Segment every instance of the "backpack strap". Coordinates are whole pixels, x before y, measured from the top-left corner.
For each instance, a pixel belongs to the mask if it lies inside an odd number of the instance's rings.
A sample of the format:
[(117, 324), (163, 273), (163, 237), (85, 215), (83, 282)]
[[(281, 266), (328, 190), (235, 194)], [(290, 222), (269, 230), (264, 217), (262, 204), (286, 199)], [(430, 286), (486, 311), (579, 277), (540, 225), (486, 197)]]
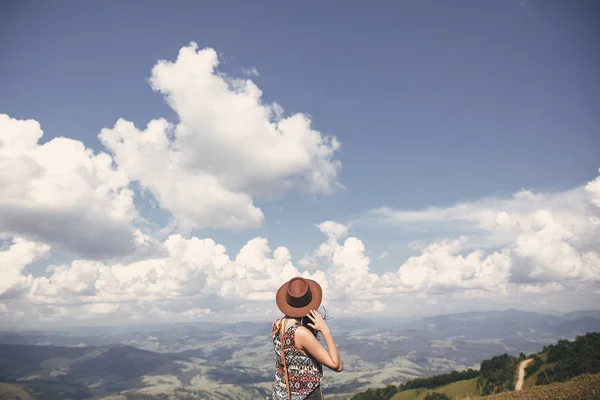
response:
[(283, 362), (285, 379), (286, 381), (286, 387), (288, 396), (288, 400), (291, 400), (291, 393), (289, 385), (289, 380), (287, 367), (285, 358), (284, 343), (283, 337), (285, 330), (285, 325), (284, 321), (281, 321), (280, 328), (280, 333), (281, 351), (281, 355)]

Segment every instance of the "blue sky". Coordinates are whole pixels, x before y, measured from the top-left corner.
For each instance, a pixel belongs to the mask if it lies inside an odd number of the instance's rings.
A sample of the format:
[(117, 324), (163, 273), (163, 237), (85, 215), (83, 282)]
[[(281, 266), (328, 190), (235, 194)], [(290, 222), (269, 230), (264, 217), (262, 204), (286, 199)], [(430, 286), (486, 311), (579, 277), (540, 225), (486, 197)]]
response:
[[(270, 2), (74, 2), (15, 2), (3, 5), (0, 27), (0, 111), (17, 120), (36, 119), (44, 132), (40, 145), (62, 135), (80, 141), (96, 152), (107, 151), (97, 136), (103, 128), (112, 128), (120, 117), (142, 129), (151, 119), (164, 118), (176, 124), (179, 117), (147, 82), (158, 59), (175, 60), (180, 49), (195, 41), (199, 49), (212, 48), (219, 54), (219, 70), (235, 77), (246, 78), (244, 70), (255, 67), (260, 74), (247, 76), (261, 89), (263, 102), (278, 102), (287, 114), (302, 113), (311, 116), (313, 129), (342, 142), (334, 158), (342, 163), (337, 179), (345, 188), (328, 194), (303, 194), (293, 189), (272, 200), (257, 195), (253, 203), (264, 212), (265, 220), (259, 227), (243, 230), (197, 227), (188, 234), (225, 244), (231, 257), (252, 237), (268, 237), (271, 248), (287, 246), (295, 263), (327, 239), (314, 225), (329, 220), (350, 226), (349, 235), (359, 237), (371, 259), (371, 273), (393, 272), (418, 250), (406, 247), (411, 241), (436, 241), (474, 232), (440, 218), (433, 227), (416, 229), (413, 223), (374, 223), (364, 216), (383, 206), (394, 212), (425, 210), (429, 207), (450, 208), (463, 201), (476, 206), (485, 198), (506, 199), (523, 189), (541, 193), (564, 193), (586, 185), (598, 176), (600, 140), (600, 60), (598, 6), (592, 2), (525, 1), (383, 2), (375, 5), (364, 2), (311, 2), (293, 5)], [(23, 270), (39, 275), (49, 262), (68, 262), (77, 257), (55, 245), (49, 259), (37, 260)], [(170, 214), (150, 207), (136, 194), (138, 212), (156, 224), (165, 225)], [(390, 256), (376, 260), (386, 250)]]

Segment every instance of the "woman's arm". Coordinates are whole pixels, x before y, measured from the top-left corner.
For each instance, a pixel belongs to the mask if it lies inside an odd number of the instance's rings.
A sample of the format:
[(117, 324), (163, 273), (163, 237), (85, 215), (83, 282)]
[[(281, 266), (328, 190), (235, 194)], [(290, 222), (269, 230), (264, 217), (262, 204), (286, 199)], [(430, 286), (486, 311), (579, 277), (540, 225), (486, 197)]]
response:
[(334, 371), (339, 372), (343, 370), (342, 362), (337, 347), (329, 329), (319, 314), (313, 311), (308, 315), (314, 324), (309, 324), (312, 328), (322, 333), (325, 339), (327, 350), (323, 347), (311, 332), (307, 329), (303, 327), (299, 327), (296, 331), (296, 342), (301, 348), (307, 352), (319, 362)]

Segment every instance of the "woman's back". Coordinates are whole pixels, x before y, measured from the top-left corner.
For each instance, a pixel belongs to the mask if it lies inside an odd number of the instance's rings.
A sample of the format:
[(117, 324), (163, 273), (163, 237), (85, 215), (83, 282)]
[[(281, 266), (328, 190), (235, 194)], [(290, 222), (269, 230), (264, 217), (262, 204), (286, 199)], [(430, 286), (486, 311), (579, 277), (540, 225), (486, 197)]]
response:
[[(276, 294), (276, 304), (285, 317), (273, 324), (272, 330), (274, 349), (276, 356), (276, 368), (273, 400), (303, 400), (322, 399), (321, 386), (322, 368), (323, 364), (335, 372), (341, 372), (343, 368), (337, 347), (329, 329), (322, 317), (317, 311), (322, 301), (322, 288), (316, 281), (298, 276), (281, 285)], [(322, 346), (316, 337), (317, 333), (322, 333), (326, 343), (327, 349)], [(305, 317), (310, 321), (306, 326), (302, 326), (299, 321)]]
[(274, 400), (288, 400), (284, 362), (281, 355), (283, 342), (283, 350), (285, 353), (285, 366), (287, 366), (287, 372), (289, 383), (289, 387), (292, 400), (303, 400), (308, 399), (310, 394), (319, 388), (322, 374), (322, 366), (318, 361), (307, 355), (297, 348), (295, 338), (296, 330), (301, 324), (296, 321), (286, 328), (282, 335), (280, 330), (277, 330), (277, 321), (273, 325), (273, 330), (278, 332), (273, 336), (274, 351), (276, 355), (276, 366), (275, 381), (273, 395)]

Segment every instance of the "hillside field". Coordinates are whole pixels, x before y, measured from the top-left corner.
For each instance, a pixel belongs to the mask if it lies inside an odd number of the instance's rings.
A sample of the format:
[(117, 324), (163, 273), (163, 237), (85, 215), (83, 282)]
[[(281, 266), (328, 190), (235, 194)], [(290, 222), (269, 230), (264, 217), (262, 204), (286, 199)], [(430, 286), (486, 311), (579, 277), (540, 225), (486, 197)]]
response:
[(479, 395), (479, 391), (477, 385), (477, 378), (466, 380), (456, 382), (433, 389), (412, 389), (397, 393), (392, 398), (392, 400), (423, 400), (428, 393), (435, 392), (447, 394), (449, 396), (454, 400), (459, 400), (465, 398), (472, 398)]
[(531, 387), (519, 392), (507, 392), (495, 395), (476, 398), (479, 400), (596, 400), (600, 399), (600, 373), (593, 375), (582, 375), (565, 382), (551, 384), (547, 385)]
[(0, 383), (0, 400), (13, 400), (17, 399), (24, 400), (31, 400), (32, 398), (20, 385), (7, 383)]

